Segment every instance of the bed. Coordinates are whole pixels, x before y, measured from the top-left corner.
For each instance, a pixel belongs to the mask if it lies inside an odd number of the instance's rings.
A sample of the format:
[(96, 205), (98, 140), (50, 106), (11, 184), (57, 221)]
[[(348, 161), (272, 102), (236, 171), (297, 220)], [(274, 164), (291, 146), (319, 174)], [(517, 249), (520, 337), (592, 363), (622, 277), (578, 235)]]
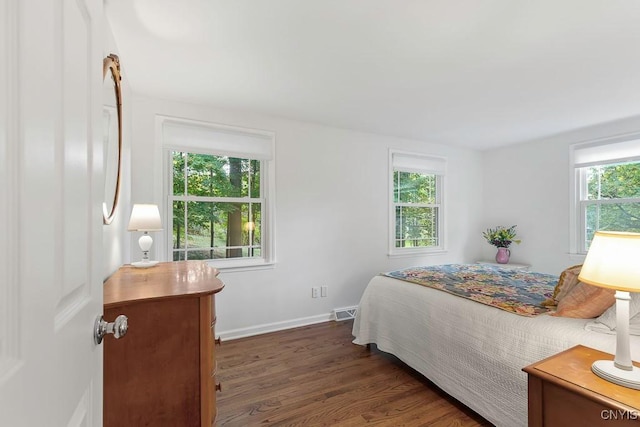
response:
[[(584, 328), (595, 323), (590, 319), (579, 319), (553, 316), (543, 310), (533, 313), (524, 310), (523, 315), (515, 314), (518, 309), (509, 304), (499, 307), (476, 301), (473, 297), (456, 295), (447, 289), (419, 285), (390, 275), (377, 275), (369, 282), (359, 304), (353, 327), (354, 343), (361, 345), (374, 344), (381, 350), (394, 355), (429, 379), (446, 392), (497, 426), (527, 426), (527, 377), (521, 368), (578, 344), (584, 345), (610, 353), (615, 353), (615, 334), (599, 332)], [(456, 268), (484, 269), (483, 274), (499, 276), (503, 279), (512, 275), (526, 281), (526, 276), (540, 274), (475, 265), (452, 265)], [(640, 336), (631, 336), (631, 353), (634, 360), (640, 359)], [(547, 275), (551, 287), (536, 290), (541, 295), (550, 296), (558, 276)]]

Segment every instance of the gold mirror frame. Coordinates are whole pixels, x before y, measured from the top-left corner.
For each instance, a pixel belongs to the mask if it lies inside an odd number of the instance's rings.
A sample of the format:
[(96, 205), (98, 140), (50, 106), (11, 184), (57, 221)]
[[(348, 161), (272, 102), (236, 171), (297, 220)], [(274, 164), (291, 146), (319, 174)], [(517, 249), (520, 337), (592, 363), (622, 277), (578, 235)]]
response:
[[(103, 223), (107, 225), (113, 221), (118, 203), (120, 190), (121, 176), (122, 152), (122, 110), (121, 87), (120, 60), (116, 54), (111, 54), (103, 59), (103, 82), (109, 73), (113, 82), (115, 94), (117, 117), (117, 165), (109, 165), (110, 157), (108, 154), (108, 147), (105, 155), (105, 190), (103, 206)], [(115, 185), (115, 189), (106, 189), (109, 179), (106, 174), (114, 170), (116, 171)], [(109, 140), (105, 144), (112, 144), (113, 142)], [(109, 208), (108, 202), (111, 202)]]

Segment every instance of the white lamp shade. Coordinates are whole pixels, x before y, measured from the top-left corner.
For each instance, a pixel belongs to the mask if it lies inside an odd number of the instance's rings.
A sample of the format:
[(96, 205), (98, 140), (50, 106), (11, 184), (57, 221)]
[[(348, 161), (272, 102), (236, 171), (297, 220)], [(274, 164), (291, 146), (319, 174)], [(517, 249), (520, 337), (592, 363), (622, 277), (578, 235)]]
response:
[(134, 204), (128, 226), (128, 231), (158, 231), (162, 230), (162, 225), (158, 206), (154, 204)]
[(640, 233), (597, 231), (593, 238), (579, 276), (580, 281), (595, 286), (630, 292), (640, 292)]

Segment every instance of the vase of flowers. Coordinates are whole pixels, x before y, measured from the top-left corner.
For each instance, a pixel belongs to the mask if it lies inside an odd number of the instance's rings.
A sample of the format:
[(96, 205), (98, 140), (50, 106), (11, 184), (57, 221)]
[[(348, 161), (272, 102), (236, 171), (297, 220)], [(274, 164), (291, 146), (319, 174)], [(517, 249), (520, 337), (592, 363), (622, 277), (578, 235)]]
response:
[(496, 248), (498, 249), (495, 258), (496, 262), (500, 264), (506, 264), (509, 262), (510, 256), (510, 250), (507, 248), (501, 247)]
[(483, 237), (492, 245), (497, 247), (496, 262), (502, 264), (506, 264), (509, 262), (510, 254), (509, 246), (513, 243), (519, 244), (522, 240), (516, 239), (516, 224), (510, 227), (498, 226), (494, 228), (490, 228), (483, 232)]

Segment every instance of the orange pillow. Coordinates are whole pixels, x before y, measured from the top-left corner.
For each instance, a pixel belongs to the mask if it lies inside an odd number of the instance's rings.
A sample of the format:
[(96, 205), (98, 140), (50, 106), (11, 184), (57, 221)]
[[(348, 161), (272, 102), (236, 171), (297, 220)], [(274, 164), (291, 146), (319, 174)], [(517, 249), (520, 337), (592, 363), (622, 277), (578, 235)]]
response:
[(615, 303), (615, 290), (597, 287), (579, 281), (558, 303), (557, 310), (554, 315), (556, 316), (587, 319), (588, 318), (594, 318), (599, 316)]
[(559, 302), (562, 299), (579, 283), (578, 278), (583, 264), (579, 264), (568, 268), (563, 271), (560, 276), (551, 298), (546, 300), (541, 304), (544, 306), (556, 306)]

